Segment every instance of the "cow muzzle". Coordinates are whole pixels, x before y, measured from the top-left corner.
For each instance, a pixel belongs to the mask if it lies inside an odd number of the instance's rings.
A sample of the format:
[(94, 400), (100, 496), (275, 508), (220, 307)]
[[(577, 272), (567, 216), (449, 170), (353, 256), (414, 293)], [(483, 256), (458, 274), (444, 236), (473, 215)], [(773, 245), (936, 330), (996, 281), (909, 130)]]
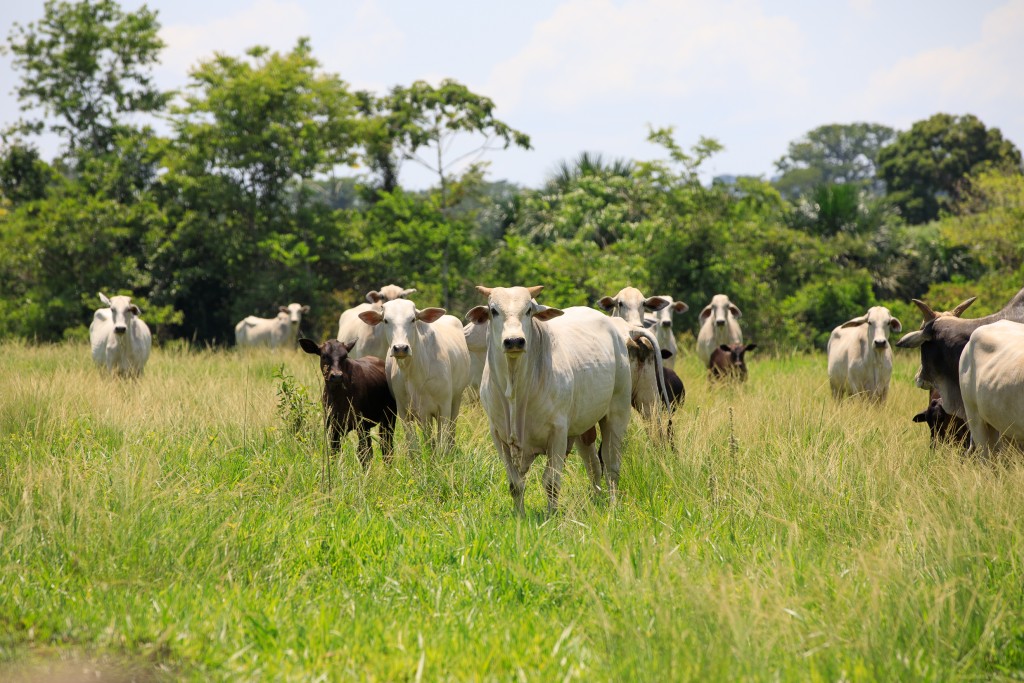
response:
[(874, 347), (877, 349), (884, 349), (888, 347), (888, 341), (884, 339), (875, 339), (874, 342)]
[(339, 372), (330, 372), (327, 377), (327, 384), (335, 384), (341, 382), (344, 378), (343, 373)]
[(119, 335), (122, 335), (126, 333), (126, 326), (115, 326), (114, 328), (114, 332)]
[(392, 345), (392, 356), (397, 359), (404, 359), (410, 357), (411, 353), (409, 344), (404, 344), (400, 345)]
[(716, 325), (722, 327), (720, 326), (725, 326), (727, 320), (723, 319), (719, 319), (715, 321)]
[(661, 326), (666, 328), (670, 328), (672, 325), (671, 321), (661, 321)]
[(524, 352), (525, 350), (526, 341), (524, 337), (509, 337), (502, 340), (502, 345), (505, 352), (511, 354), (518, 354)]

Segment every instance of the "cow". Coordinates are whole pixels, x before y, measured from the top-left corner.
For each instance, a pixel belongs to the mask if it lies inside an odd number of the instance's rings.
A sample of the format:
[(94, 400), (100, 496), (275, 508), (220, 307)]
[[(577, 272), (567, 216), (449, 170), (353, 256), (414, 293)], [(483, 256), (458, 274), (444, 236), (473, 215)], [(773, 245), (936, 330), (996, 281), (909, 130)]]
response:
[(319, 358), (324, 381), (322, 400), (332, 449), (339, 450), (342, 435), (356, 429), (358, 437), (358, 457), (364, 468), (368, 468), (373, 454), (369, 431), (374, 425), (378, 426), (382, 459), (389, 463), (392, 455), (393, 432), (397, 413), (396, 402), (388, 386), (384, 361), (374, 357), (359, 359), (348, 358), (354, 344), (328, 340), (319, 345), (307, 338), (300, 338), (299, 344), (303, 351)]
[(959, 365), (961, 354), (971, 335), (979, 327), (1004, 319), (1024, 323), (1024, 289), (1021, 289), (1000, 311), (978, 319), (961, 319), (961, 315), (977, 298), (972, 296), (949, 311), (938, 313), (925, 303), (916, 299), (911, 300), (923, 312), (924, 318), (921, 328), (904, 335), (895, 346), (902, 348), (920, 348), (921, 363), (916, 378), (917, 386), (924, 389), (936, 388), (942, 396), (944, 410), (965, 420), (967, 416), (964, 408), (961, 391)]
[[(414, 426), (418, 425), (429, 439), (433, 440), (436, 452), (447, 453), (453, 445), (455, 422), (459, 413), (463, 392), (470, 380), (470, 359), (461, 323), (442, 308), (417, 309), (413, 302), (400, 298), (382, 303), (381, 312), (373, 310), (360, 313), (360, 319), (369, 326), (382, 327), (388, 348), (386, 363), (387, 381), (396, 400), (399, 417), (403, 422), (410, 447), (414, 447), (416, 440)], [(431, 436), (436, 423), (436, 437)]]
[[(683, 381), (674, 370), (666, 366), (663, 369), (664, 383), (670, 402), (670, 409), (674, 411), (677, 408), (682, 407), (685, 401), (685, 389)], [(664, 359), (667, 352), (663, 348), (662, 353)]]
[(277, 316), (271, 319), (262, 318), (255, 316), (248, 316), (239, 322), (235, 327), (235, 334), (236, 346), (241, 348), (268, 347), (272, 349), (281, 348), (291, 349), (295, 347), (298, 337), (302, 316), (310, 311), (310, 306), (292, 303), (287, 306), (280, 306)]
[(705, 367), (709, 366), (712, 354), (722, 345), (743, 344), (742, 334), (738, 320), (742, 315), (740, 309), (731, 302), (726, 294), (716, 294), (699, 315), (701, 325), (697, 339), (697, 350), (698, 358)]
[(478, 393), (486, 359), (488, 333), (487, 326), (470, 322), (464, 325), (463, 330), (471, 360), (470, 375), (470, 386)]
[(645, 317), (644, 324), (654, 329), (659, 345), (662, 350), (663, 366), (674, 371), (674, 365), (678, 350), (677, 344), (672, 325), (672, 314), (682, 314), (689, 310), (688, 305), (681, 301), (674, 301), (671, 296), (661, 295), (657, 297), (668, 301), (668, 306)]
[(868, 309), (866, 314), (850, 320), (833, 329), (827, 345), (827, 369), (833, 397), (837, 399), (847, 396), (860, 396), (883, 403), (887, 397), (892, 369), (892, 352), (888, 339), (890, 333), (901, 333), (902, 323), (892, 316), (887, 307), (875, 306)]
[(724, 379), (745, 382), (747, 378), (748, 372), (745, 360), (745, 353), (758, 348), (756, 343), (744, 344), (721, 345), (712, 353), (709, 363), (709, 379), (714, 380)]
[(951, 415), (944, 410), (940, 393), (933, 388), (929, 393), (929, 404), (927, 408), (914, 416), (911, 420), (916, 423), (926, 423), (930, 431), (930, 442), (932, 449), (944, 442), (960, 445), (964, 444), (969, 434), (969, 429), (966, 421), (955, 415)]
[[(488, 417), (492, 439), (506, 469), (514, 510), (523, 515), (525, 476), (538, 454), (548, 455), (543, 480), (550, 514), (557, 512), (562, 470), (569, 445), (578, 438), (582, 457), (594, 492), (599, 491), (602, 475), (606, 478), (610, 498), (614, 502), (618, 487), (622, 444), (631, 415), (631, 381), (627, 348), (621, 332), (608, 317), (595, 310), (581, 307), (569, 313), (542, 305), (533, 300), (544, 287), (476, 287), (488, 304), (471, 309), (466, 316), (476, 324), (488, 324), (489, 336), (486, 362), (481, 382), (481, 402)], [(600, 457), (595, 446), (597, 425), (601, 430)]]
[(336, 339), (345, 342), (356, 342), (349, 357), (354, 358), (372, 356), (385, 360), (387, 353), (387, 343), (384, 337), (383, 329), (367, 325), (359, 317), (362, 313), (372, 310), (379, 312), (384, 302), (399, 299), (403, 299), (416, 292), (415, 288), (406, 289), (393, 284), (384, 286), (379, 290), (372, 290), (366, 294), (367, 301), (343, 312), (339, 318), (339, 327)]
[(1003, 319), (977, 328), (971, 335), (960, 357), (959, 370), (962, 400), (971, 436), (971, 449), (982, 456), (989, 456), (1003, 444), (1012, 443), (1024, 448), (1024, 324)]
[(105, 307), (96, 310), (89, 329), (92, 359), (98, 366), (115, 375), (130, 378), (141, 377), (151, 352), (152, 340), (151, 332), (145, 322), (141, 320), (141, 309), (127, 296), (106, 297), (102, 292), (98, 295)]

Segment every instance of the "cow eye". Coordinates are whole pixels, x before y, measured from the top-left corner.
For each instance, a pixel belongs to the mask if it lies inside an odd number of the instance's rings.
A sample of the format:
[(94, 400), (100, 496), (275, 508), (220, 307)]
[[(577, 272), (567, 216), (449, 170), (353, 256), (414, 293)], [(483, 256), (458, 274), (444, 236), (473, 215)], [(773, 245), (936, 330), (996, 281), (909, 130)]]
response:
[(492, 316), (498, 316), (499, 314), (499, 312), (497, 308), (495, 307), (491, 307), (491, 312)]

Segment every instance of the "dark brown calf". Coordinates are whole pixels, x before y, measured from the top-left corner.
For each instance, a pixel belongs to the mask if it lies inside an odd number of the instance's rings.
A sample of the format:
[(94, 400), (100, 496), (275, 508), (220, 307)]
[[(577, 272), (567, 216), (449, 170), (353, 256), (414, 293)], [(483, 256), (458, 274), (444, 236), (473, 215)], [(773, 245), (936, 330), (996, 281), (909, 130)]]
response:
[(711, 379), (733, 379), (741, 382), (746, 380), (748, 373), (744, 357), (746, 352), (753, 350), (757, 347), (756, 343), (744, 345), (740, 344), (727, 345), (723, 344), (713, 351), (709, 361), (709, 375)]
[(931, 447), (935, 448), (940, 442), (944, 442), (959, 445), (965, 445), (969, 434), (969, 428), (966, 422), (958, 416), (949, 414), (944, 410), (940, 393), (934, 387), (930, 392), (929, 407), (913, 417), (913, 422), (925, 422), (929, 426), (931, 438)]
[(359, 446), (358, 457), (364, 468), (368, 466), (373, 454), (369, 430), (374, 425), (378, 425), (382, 456), (389, 463), (392, 453), (392, 438), (397, 413), (396, 402), (387, 384), (384, 361), (375, 357), (349, 359), (348, 354), (355, 345), (354, 341), (348, 344), (331, 339), (318, 346), (314, 341), (304, 338), (298, 341), (305, 352), (319, 357), (325, 384), (323, 398), (331, 445), (334, 450), (339, 449), (341, 436), (354, 429), (358, 434)]
[(668, 394), (672, 409), (682, 406), (685, 400), (685, 390), (683, 382), (676, 372), (669, 368), (663, 366), (663, 372), (665, 387)]

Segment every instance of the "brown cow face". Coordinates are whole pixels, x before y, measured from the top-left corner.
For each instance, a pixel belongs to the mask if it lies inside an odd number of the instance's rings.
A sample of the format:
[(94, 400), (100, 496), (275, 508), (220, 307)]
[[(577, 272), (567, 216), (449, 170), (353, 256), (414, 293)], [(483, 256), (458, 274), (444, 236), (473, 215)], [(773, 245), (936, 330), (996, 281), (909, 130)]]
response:
[(298, 341), (302, 350), (309, 354), (318, 356), (320, 360), (320, 367), (326, 384), (332, 384), (344, 381), (347, 375), (348, 354), (355, 345), (355, 341), (348, 344), (332, 339), (318, 345), (310, 339), (302, 338)]

